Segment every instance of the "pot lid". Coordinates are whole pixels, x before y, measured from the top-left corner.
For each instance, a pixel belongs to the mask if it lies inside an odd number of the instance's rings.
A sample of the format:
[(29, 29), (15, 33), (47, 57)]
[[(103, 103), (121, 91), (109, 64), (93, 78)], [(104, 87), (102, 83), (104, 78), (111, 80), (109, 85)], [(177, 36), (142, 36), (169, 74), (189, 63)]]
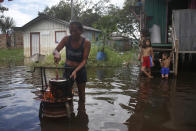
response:
[(53, 78), (48, 81), (55, 82), (64, 82), (68, 80), (66, 78), (58, 79), (58, 80), (54, 78)]

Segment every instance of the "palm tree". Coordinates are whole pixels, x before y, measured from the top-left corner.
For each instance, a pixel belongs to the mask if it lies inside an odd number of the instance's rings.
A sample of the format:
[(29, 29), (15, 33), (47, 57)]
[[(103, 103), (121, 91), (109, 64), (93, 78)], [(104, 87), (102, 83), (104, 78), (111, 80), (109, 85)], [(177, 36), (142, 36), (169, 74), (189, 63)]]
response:
[(11, 40), (10, 35), (12, 30), (12, 26), (13, 28), (15, 24), (14, 25), (14, 21), (13, 18), (7, 17), (3, 17), (5, 18), (0, 19), (0, 28), (2, 33), (6, 34), (7, 47), (8, 46), (9, 47), (11, 43)]
[(4, 18), (0, 20), (0, 24), (1, 32), (5, 34), (8, 34), (12, 28), (13, 26), (14, 28), (15, 23), (14, 25), (14, 21), (13, 18), (7, 17)]

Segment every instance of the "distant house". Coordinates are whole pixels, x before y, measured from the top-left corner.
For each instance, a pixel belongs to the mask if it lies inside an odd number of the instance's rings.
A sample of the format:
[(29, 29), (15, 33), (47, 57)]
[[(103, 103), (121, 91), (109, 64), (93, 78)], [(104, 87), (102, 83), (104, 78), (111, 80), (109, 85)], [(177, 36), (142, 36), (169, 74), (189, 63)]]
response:
[(0, 34), (0, 48), (7, 48), (8, 47), (7, 44), (7, 38), (6, 40), (7, 35), (5, 34)]
[(11, 43), (10, 41), (11, 45), (10, 46), (14, 48), (23, 48), (23, 35), (22, 31), (20, 27), (13, 27), (13, 31), (11, 35)]
[(122, 35), (123, 34), (114, 33), (113, 32), (109, 41), (108, 40), (108, 45), (113, 48), (119, 51), (127, 51), (131, 49), (132, 45), (131, 39)]
[[(70, 34), (69, 29), (69, 22), (64, 21), (44, 14), (39, 14), (39, 16), (29, 22), (22, 27), (23, 33), (24, 54), (25, 57), (30, 57), (36, 54), (46, 55), (51, 53), (64, 36), (68, 35)], [(84, 32), (82, 35), (87, 39), (91, 41), (94, 41), (98, 39), (98, 35), (102, 32), (100, 30), (90, 27), (84, 26)]]
[(0, 48), (5, 48), (3, 49), (10, 48), (23, 48), (23, 37), (21, 27), (12, 27), (8, 33), (6, 34), (0, 34)]

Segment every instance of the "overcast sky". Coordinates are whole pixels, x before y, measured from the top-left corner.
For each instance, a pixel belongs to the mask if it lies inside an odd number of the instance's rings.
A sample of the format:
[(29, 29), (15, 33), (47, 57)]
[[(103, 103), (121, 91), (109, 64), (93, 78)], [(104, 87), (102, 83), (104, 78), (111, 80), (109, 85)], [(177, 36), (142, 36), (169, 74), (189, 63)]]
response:
[[(4, 6), (10, 9), (8, 10), (10, 11), (5, 11), (4, 14), (5, 16), (9, 16), (13, 18), (17, 27), (21, 27), (22, 26), (28, 22), (36, 17), (37, 17), (38, 13), (39, 10), (40, 12), (44, 10), (46, 6), (52, 7), (51, 6), (56, 4), (61, 0), (14, 0), (10, 2), (7, 1), (9, 0), (3, 0), (5, 1), (1, 4)], [(111, 3), (117, 6), (122, 7), (124, 2), (124, 0), (110, 0)]]

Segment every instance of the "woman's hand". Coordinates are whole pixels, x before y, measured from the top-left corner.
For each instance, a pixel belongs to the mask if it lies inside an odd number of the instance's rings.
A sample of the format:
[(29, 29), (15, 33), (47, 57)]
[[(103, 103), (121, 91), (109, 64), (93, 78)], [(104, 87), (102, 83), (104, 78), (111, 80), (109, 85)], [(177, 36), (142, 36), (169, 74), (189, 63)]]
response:
[(61, 59), (61, 57), (60, 53), (56, 50), (53, 52), (54, 58), (54, 62), (58, 64)]
[(54, 62), (58, 64), (61, 59), (61, 56), (59, 55), (55, 55), (54, 58)]
[(75, 72), (74, 70), (70, 76), (71, 79), (73, 76), (74, 80), (75, 80), (77, 76), (76, 74), (76, 70)]

